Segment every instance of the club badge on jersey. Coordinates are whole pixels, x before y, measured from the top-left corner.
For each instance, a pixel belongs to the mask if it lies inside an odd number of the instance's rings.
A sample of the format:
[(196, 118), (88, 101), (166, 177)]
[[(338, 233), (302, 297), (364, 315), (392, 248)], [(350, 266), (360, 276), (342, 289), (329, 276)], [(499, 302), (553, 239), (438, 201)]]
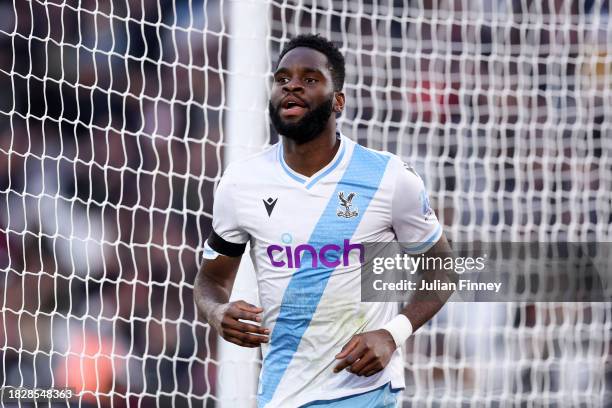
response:
[(352, 192), (347, 195), (346, 199), (344, 196), (344, 192), (340, 191), (338, 194), (339, 201), (340, 199), (339, 205), (344, 208), (337, 208), (337, 216), (344, 218), (352, 218), (358, 216), (358, 209), (354, 207), (351, 211), (352, 205), (352, 201), (356, 194), (356, 193)]

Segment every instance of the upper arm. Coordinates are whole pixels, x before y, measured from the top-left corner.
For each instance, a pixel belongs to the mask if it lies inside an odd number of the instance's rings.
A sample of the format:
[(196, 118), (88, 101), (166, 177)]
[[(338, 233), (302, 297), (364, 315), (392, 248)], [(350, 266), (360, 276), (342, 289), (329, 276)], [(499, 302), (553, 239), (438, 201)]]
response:
[(396, 162), (396, 178), (392, 201), (391, 220), (398, 242), (402, 243), (407, 252), (414, 254), (426, 252), (439, 241), (442, 235), (442, 229), (436, 216), (430, 205), (428, 195), (422, 180), (412, 168)]
[(244, 251), (246, 243), (249, 239), (249, 235), (246, 230), (242, 227), (242, 223), (236, 210), (239, 204), (236, 197), (237, 189), (239, 188), (231, 174), (225, 174), (218, 185), (214, 195), (212, 228), (213, 230), (207, 241), (208, 245), (205, 251), (211, 248), (218, 253), (232, 257), (240, 256)]
[(237, 187), (233, 181), (232, 175), (226, 174), (221, 180), (215, 192), (213, 208), (213, 215), (212, 230), (204, 245), (204, 258), (201, 270), (202, 277), (220, 284), (230, 291), (249, 237), (248, 233), (242, 228), (236, 209), (235, 191)]

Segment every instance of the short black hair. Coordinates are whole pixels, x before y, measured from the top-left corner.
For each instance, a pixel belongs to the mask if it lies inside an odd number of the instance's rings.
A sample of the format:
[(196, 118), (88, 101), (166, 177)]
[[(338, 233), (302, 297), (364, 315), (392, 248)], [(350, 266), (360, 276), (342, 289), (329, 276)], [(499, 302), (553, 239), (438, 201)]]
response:
[(285, 55), (290, 51), (298, 47), (305, 47), (313, 49), (322, 53), (327, 57), (328, 63), (328, 67), (331, 71), (334, 88), (335, 91), (341, 91), (343, 87), (345, 78), (345, 62), (344, 57), (334, 43), (324, 38), (317, 34), (303, 34), (291, 39), (282, 50), (278, 59), (277, 66)]

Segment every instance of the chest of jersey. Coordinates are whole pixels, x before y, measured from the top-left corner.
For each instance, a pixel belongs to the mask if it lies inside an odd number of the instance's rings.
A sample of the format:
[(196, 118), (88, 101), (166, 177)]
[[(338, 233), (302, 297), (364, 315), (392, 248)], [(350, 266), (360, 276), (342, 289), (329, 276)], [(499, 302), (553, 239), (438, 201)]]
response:
[[(306, 266), (336, 267), (348, 261), (351, 253), (356, 256), (361, 242), (376, 242), (389, 239), (390, 218), (391, 187), (384, 182), (382, 175), (378, 179), (366, 178), (346, 178), (342, 172), (329, 177), (310, 188), (297, 184), (288, 183), (283, 177), (275, 177), (264, 185), (244, 190), (240, 193), (251, 197), (252, 204), (238, 209), (244, 227), (251, 237), (251, 248), (257, 253), (257, 267), (291, 269)], [(245, 202), (244, 198), (239, 202)]]

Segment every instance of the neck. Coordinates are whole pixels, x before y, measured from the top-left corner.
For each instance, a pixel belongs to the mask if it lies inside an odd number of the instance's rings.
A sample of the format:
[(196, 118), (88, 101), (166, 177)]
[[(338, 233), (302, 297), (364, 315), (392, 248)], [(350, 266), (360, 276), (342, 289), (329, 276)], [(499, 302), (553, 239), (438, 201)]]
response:
[(336, 122), (330, 120), (324, 130), (316, 137), (312, 140), (306, 143), (298, 145), (294, 141), (283, 136), (283, 151), (286, 164), (294, 171), (307, 177), (311, 176), (331, 162), (335, 155), (339, 147), (340, 143), (336, 138)]

